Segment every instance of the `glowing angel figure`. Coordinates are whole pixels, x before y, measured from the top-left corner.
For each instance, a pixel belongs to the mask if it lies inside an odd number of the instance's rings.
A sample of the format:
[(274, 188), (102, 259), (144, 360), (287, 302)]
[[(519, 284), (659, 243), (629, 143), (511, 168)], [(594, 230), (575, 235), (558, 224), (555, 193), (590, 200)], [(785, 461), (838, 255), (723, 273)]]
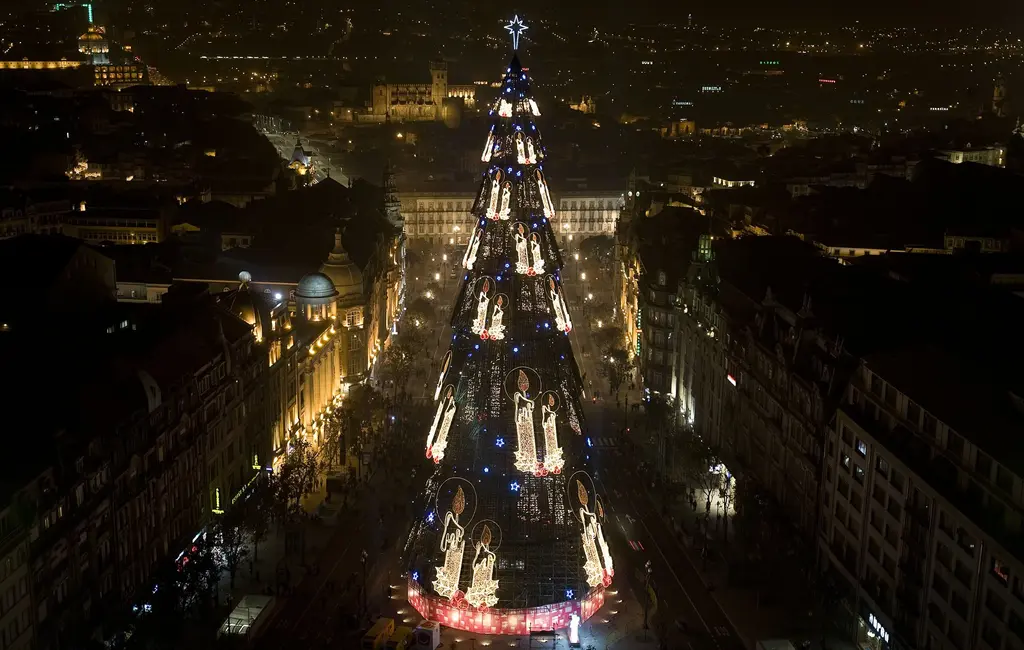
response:
[(514, 396), (515, 412), (515, 421), (518, 443), (518, 448), (515, 454), (515, 466), (518, 470), (528, 473), (535, 474), (539, 473), (533, 418), (534, 402), (526, 396), (529, 389), (529, 381), (525, 372), (521, 368), (518, 374), (517, 383), (519, 390)]
[(604, 576), (603, 583), (608, 587), (614, 574), (613, 562), (611, 557), (606, 539), (603, 533), (603, 528), (601, 522), (605, 517), (603, 508), (599, 500), (595, 498), (597, 520), (597, 540), (603, 561), (604, 571)]
[(585, 557), (584, 569), (587, 575), (587, 581), (591, 588), (603, 583), (604, 572), (599, 558), (596, 539), (598, 532), (598, 524), (596, 515), (587, 508), (589, 498), (587, 492), (581, 481), (577, 480), (578, 497), (581, 505), (579, 512), (580, 518), (583, 525), (583, 531), (581, 536)]
[(502, 98), (499, 102), (499, 116), (504, 118), (508, 118), (512, 117), (513, 112), (513, 108), (512, 103)]
[(546, 182), (539, 168), (536, 172), (537, 181), (542, 200), (544, 213), (547, 219), (553, 219), (555, 214), (553, 206)]
[(427, 440), (426, 457), (432, 459), (437, 465), (443, 459), (447, 445), (449, 433), (456, 409), (454, 397), (454, 388), (449, 386), (443, 398), (439, 403), (431, 429)]
[(554, 314), (557, 329), (567, 332), (571, 331), (572, 325), (568, 315), (568, 311), (561, 293), (556, 284), (553, 277), (549, 277), (549, 298), (552, 303), (552, 310)]
[(452, 503), (452, 509), (446, 513), (440, 548), (445, 554), (445, 562), (443, 566), (437, 568), (437, 576), (433, 583), (435, 591), (441, 596), (451, 600), (458, 590), (458, 585), (461, 575), (462, 563), (465, 547), (464, 527), (459, 524), (458, 519), (465, 510), (465, 495), (461, 486), (457, 490)]
[(540, 243), (540, 238), (539, 234), (535, 232), (530, 237), (530, 243), (532, 258), (532, 264), (530, 270), (533, 273), (527, 273), (531, 275), (543, 275), (545, 268), (545, 262), (542, 253)]
[(441, 393), (445, 377), (449, 367), (450, 367), (451, 355), (450, 350), (445, 356), (442, 362), (441, 370), (435, 391), (434, 400), (437, 401)]
[(516, 272), (520, 274), (526, 274), (530, 267), (530, 263), (528, 249), (528, 241), (525, 226), (521, 223), (517, 225), (514, 237), (517, 256), (516, 263)]
[(495, 304), (492, 312), (490, 325), (486, 331), (487, 337), (494, 340), (503, 340), (505, 337), (504, 333), (506, 328), (503, 323), (504, 305), (504, 296), (500, 295), (495, 298)]
[(481, 161), (486, 163), (490, 161), (492, 156), (494, 145), (494, 136), (493, 131), (489, 133), (487, 139), (486, 144), (481, 157)]
[(517, 162), (520, 164), (528, 164), (529, 160), (527, 156), (525, 144), (523, 138), (522, 133), (517, 133), (516, 136), (515, 141), (517, 153)]
[(471, 327), (471, 331), (476, 334), (482, 334), (486, 328), (486, 321), (488, 314), (488, 310), (490, 302), (488, 295), (490, 291), (490, 278), (485, 278), (479, 295), (478, 302), (477, 315)]
[(484, 523), (480, 541), (476, 545), (476, 552), (473, 562), (473, 574), (471, 584), (465, 595), (465, 600), (474, 607), (493, 607), (498, 601), (496, 593), (499, 580), (492, 579), (496, 557), (489, 547), (492, 540), (492, 534), (489, 526)]
[(538, 158), (534, 146), (532, 138), (527, 137), (526, 142), (526, 160), (528, 164), (533, 164), (537, 162)]
[(510, 216), (511, 183), (507, 181), (502, 185), (501, 193), (500, 206), (497, 211), (494, 218), (502, 220), (508, 220)]
[(542, 428), (545, 440), (544, 455), (544, 469), (548, 472), (555, 474), (560, 473), (565, 463), (562, 450), (558, 445), (555, 408), (555, 397), (548, 392), (546, 403), (542, 403)]
[(529, 99), (529, 103), (531, 111), (534, 116), (540, 116), (541, 114), (538, 107), (537, 102), (533, 99)]
[(499, 217), (498, 212), (498, 207), (501, 191), (500, 184), (502, 176), (502, 172), (499, 170), (495, 172), (492, 182), (489, 197), (489, 203), (487, 213), (488, 217), (496, 221)]
[(482, 237), (482, 228), (476, 228), (472, 236), (463, 259), (463, 266), (466, 268), (471, 270), (477, 258), (477, 254)]

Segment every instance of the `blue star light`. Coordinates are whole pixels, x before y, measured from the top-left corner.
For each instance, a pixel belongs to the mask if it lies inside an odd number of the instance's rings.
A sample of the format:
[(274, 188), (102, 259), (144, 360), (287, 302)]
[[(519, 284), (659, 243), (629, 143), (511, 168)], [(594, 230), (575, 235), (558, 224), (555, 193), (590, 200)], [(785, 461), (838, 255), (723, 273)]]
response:
[(426, 518), (428, 523), (431, 524), (435, 521), (435, 515), (433, 511), (432, 511), (428, 513), (427, 518)]
[(418, 581), (419, 579), (419, 572), (417, 571), (413, 571), (412, 573), (412, 577), (414, 581)]
[(528, 28), (520, 19), (517, 14), (513, 19), (505, 28), (512, 36), (513, 42), (513, 49), (518, 50), (519, 39), (522, 32), (528, 29)]
[(565, 592), (565, 596), (567, 600), (572, 600), (574, 596), (574, 590), (570, 589), (566, 589)]
[(518, 482), (513, 481), (510, 485), (510, 490), (513, 492), (517, 492), (520, 490), (520, 486)]
[(498, 437), (495, 443), (498, 448), (502, 448), (505, 444), (503, 437)]

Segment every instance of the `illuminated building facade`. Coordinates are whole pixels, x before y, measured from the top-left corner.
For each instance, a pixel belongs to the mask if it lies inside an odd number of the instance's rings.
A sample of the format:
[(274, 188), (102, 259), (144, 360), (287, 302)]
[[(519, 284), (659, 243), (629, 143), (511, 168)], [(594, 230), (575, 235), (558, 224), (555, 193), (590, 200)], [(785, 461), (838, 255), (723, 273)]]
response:
[[(407, 241), (447, 245), (463, 245), (469, 241), (475, 218), (470, 212), (476, 198), (474, 194), (465, 192), (426, 192), (405, 191), (398, 193)], [(579, 190), (561, 192), (553, 188), (552, 199), (556, 209), (558, 223), (553, 225), (557, 239), (565, 247), (571, 239), (577, 242), (588, 237), (601, 235), (613, 236), (624, 202), (621, 191)]]
[(464, 85), (449, 85), (447, 64), (443, 62), (432, 62), (430, 66), (431, 84), (381, 84), (373, 86), (371, 90), (371, 102), (367, 112), (352, 115), (358, 121), (392, 121), (401, 122), (424, 121), (443, 121), (452, 117), (447, 114), (458, 110), (452, 100), (460, 100), (467, 109), (475, 108), (476, 87), (472, 84)]
[(93, 69), (94, 85), (98, 87), (106, 87), (123, 88), (148, 83), (148, 73), (147, 68), (143, 63), (131, 64), (95, 65)]

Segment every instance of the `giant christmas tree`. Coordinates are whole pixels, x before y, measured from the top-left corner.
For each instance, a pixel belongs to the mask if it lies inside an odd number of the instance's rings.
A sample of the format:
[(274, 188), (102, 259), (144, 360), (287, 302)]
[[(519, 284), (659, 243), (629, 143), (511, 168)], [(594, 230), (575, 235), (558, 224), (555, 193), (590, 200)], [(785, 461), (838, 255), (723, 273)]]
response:
[[(440, 361), (432, 422), (425, 438), (426, 455), (435, 471), (426, 484), (424, 516), (414, 524), (409, 543), (409, 600), (424, 617), (458, 629), (507, 634), (575, 627), (600, 607), (614, 571), (604, 532), (604, 513), (589, 474), (581, 409), (582, 384), (568, 336), (573, 326), (563, 293), (561, 277), (562, 260), (551, 223), (557, 220), (544, 174), (545, 148), (535, 121), (541, 112), (531, 95), (527, 73), (515, 54), (507, 68), (500, 94), (492, 108), (482, 158), (486, 166), (472, 212), (478, 222), (463, 256), (464, 280), (453, 308), (451, 346)], [(508, 28), (516, 42), (523, 27), (517, 18)]]

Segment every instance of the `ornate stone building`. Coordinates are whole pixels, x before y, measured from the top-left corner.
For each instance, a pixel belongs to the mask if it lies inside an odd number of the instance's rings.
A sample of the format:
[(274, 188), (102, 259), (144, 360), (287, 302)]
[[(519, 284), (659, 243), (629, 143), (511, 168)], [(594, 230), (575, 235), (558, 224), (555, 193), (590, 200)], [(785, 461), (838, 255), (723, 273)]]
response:
[(470, 109), (475, 108), (475, 99), (476, 87), (472, 85), (449, 85), (447, 64), (443, 62), (432, 62), (430, 66), (431, 84), (380, 84), (373, 86), (371, 102), (367, 113), (354, 115), (358, 121), (442, 121), (454, 118), (448, 113), (457, 112), (459, 103)]

